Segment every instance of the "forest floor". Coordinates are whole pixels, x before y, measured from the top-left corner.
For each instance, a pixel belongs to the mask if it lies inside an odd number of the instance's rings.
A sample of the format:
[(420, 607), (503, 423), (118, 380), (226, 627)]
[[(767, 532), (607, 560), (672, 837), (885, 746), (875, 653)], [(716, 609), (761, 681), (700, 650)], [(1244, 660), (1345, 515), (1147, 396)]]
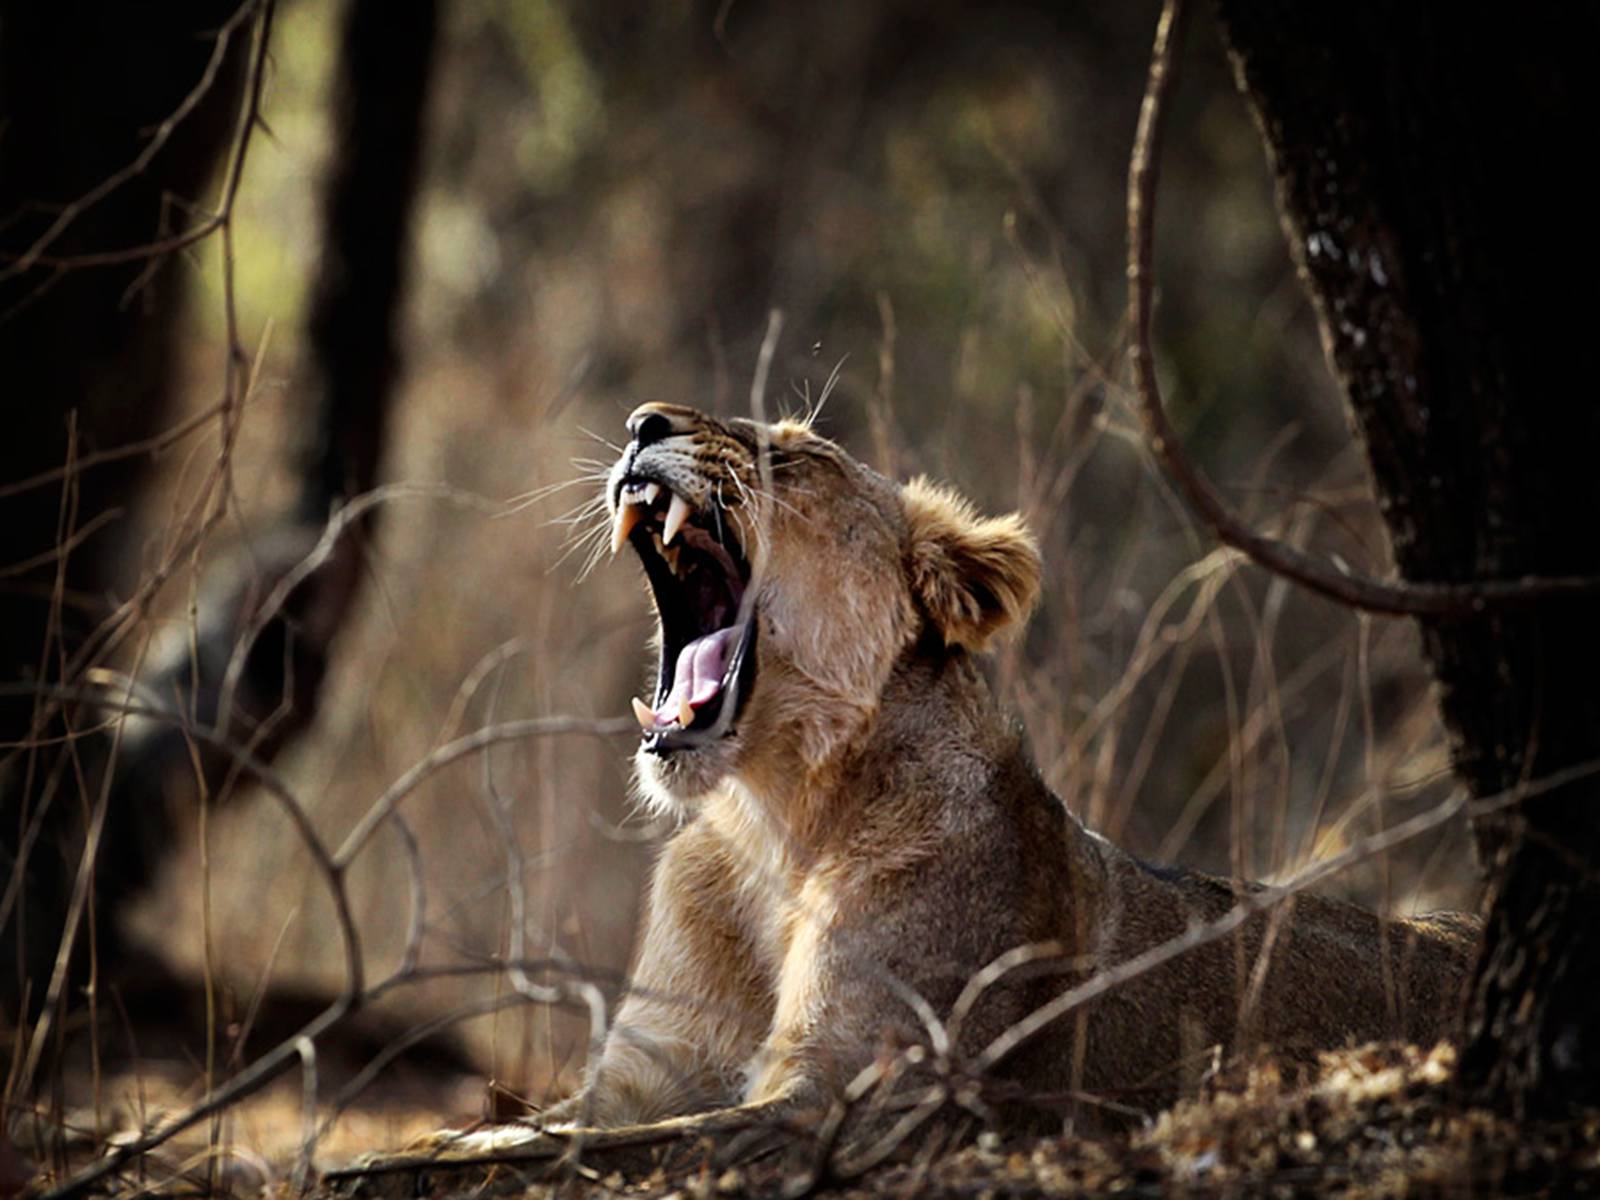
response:
[(1269, 1061), (1213, 1081), (1202, 1098), (1182, 1103), (1142, 1130), (1109, 1139), (1058, 1137), (1008, 1142), (987, 1135), (963, 1148), (942, 1152), (927, 1143), (907, 1160), (849, 1179), (816, 1179), (778, 1162), (727, 1166), (705, 1150), (698, 1161), (680, 1156), (644, 1173), (604, 1172), (592, 1164), (542, 1183), (509, 1164), (465, 1174), (410, 1172), (403, 1191), (373, 1176), (347, 1175), (330, 1178), (333, 1191), (345, 1195), (455, 1195), (497, 1193), (684, 1198), (821, 1195), (848, 1197), (1161, 1196), (1328, 1196), (1357, 1197), (1578, 1195), (1600, 1193), (1600, 1116), (1559, 1126), (1517, 1127), (1483, 1112), (1459, 1110), (1448, 1100), (1454, 1057), (1446, 1045), (1427, 1053), (1410, 1046), (1383, 1044), (1326, 1055), (1319, 1078), (1299, 1086), (1288, 1085)]
[[(730, 1143), (686, 1140), (589, 1150), (576, 1162), (507, 1151), (499, 1160), (466, 1164), (386, 1158), (377, 1147), (396, 1147), (430, 1126), (426, 1087), (410, 1086), (390, 1100), (386, 1115), (352, 1112), (336, 1138), (319, 1149), (316, 1173), (295, 1178), (299, 1125), (293, 1087), (259, 1099), (251, 1152), (227, 1154), (228, 1169), (212, 1176), (197, 1156), (170, 1145), (154, 1160), (96, 1191), (191, 1195), (211, 1189), (235, 1195), (307, 1196), (314, 1200), (387, 1200), (392, 1197), (542, 1196), (704, 1200), (726, 1197), (1295, 1196), (1380, 1197), (1483, 1196), (1571, 1196), (1600, 1194), (1600, 1112), (1570, 1123), (1517, 1126), (1482, 1111), (1464, 1111), (1449, 1102), (1454, 1053), (1445, 1045), (1428, 1052), (1404, 1045), (1374, 1045), (1325, 1055), (1317, 1079), (1292, 1085), (1266, 1060), (1211, 1080), (1201, 1098), (1181, 1103), (1143, 1128), (1119, 1136), (1003, 1139), (987, 1133), (955, 1149), (931, 1121), (903, 1146), (899, 1159), (851, 1178), (819, 1177), (796, 1142), (745, 1142), (743, 1153), (731, 1153)], [(462, 1094), (437, 1090), (433, 1120)]]

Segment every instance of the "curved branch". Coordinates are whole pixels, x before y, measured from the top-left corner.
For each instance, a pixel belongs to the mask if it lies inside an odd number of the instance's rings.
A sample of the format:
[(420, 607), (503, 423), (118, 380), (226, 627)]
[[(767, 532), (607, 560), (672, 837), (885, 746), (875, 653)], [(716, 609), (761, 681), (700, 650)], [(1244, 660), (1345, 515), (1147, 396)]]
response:
[(578, 734), (603, 737), (636, 732), (637, 726), (630, 718), (586, 718), (566, 716), (551, 716), (512, 721), (480, 729), (440, 746), (405, 772), (375, 801), (332, 856), (332, 862), (341, 871), (347, 867), (403, 798), (425, 780), (451, 764), (495, 744), (551, 735)]
[(1353, 608), (1381, 614), (1444, 617), (1476, 616), (1492, 606), (1517, 605), (1558, 598), (1591, 597), (1600, 594), (1600, 578), (1589, 576), (1485, 580), (1468, 583), (1425, 583), (1355, 574), (1250, 527), (1231, 510), (1215, 486), (1189, 458), (1167, 415), (1155, 372), (1152, 344), (1154, 217), (1162, 126), (1175, 73), (1174, 52), (1182, 22), (1183, 0), (1166, 0), (1159, 23), (1130, 163), (1128, 191), (1128, 273), (1133, 382), (1150, 449), (1192, 509), (1221, 542), (1242, 552), (1253, 562), (1320, 595)]

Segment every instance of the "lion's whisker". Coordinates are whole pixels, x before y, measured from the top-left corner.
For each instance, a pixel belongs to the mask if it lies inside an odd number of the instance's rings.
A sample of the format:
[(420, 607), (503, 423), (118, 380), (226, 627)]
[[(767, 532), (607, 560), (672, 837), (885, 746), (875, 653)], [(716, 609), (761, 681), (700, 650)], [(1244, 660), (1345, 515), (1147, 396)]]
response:
[(580, 427), (579, 431), (610, 450), (619, 457), (624, 453), (624, 447), (613, 442), (599, 434), (585, 427)]
[(814, 408), (810, 410), (803, 423), (808, 430), (812, 429), (840, 380), (843, 366), (849, 357), (846, 353), (836, 362), (824, 384)]
[(572, 509), (550, 520), (552, 524), (572, 525), (596, 517), (603, 517), (606, 511), (605, 497), (601, 496), (586, 501)]

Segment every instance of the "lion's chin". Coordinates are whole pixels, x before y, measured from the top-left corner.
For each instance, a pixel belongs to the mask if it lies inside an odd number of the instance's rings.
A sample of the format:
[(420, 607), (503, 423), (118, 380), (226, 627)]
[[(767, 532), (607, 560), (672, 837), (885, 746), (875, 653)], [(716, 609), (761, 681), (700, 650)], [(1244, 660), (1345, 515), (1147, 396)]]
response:
[(730, 734), (719, 739), (663, 756), (642, 745), (635, 754), (636, 778), (640, 801), (654, 815), (681, 820), (691, 815), (733, 775), (738, 755), (740, 740), (736, 734)]

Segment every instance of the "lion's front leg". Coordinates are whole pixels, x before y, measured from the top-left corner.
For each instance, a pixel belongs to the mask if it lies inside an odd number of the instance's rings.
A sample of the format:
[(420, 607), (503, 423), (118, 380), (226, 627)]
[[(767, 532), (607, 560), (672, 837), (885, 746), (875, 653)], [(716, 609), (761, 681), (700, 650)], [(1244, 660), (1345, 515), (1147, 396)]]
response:
[(678, 832), (668, 844), (654, 874), (640, 948), (629, 986), (597, 1060), (591, 1062), (581, 1092), (545, 1117), (600, 1129), (642, 1123), (737, 1103), (741, 1098), (743, 1069), (768, 1030), (772, 988), (744, 922), (743, 908), (730, 882), (740, 874), (722, 839), (697, 821)]
[(916, 873), (877, 874), (868, 869), (852, 879), (826, 878), (804, 889), (780, 979), (772, 1028), (752, 1065), (749, 1102), (788, 1104), (792, 1110), (826, 1114), (822, 1132), (830, 1155), (848, 1164), (912, 1145), (941, 1111), (947, 1116), (976, 1098), (962, 1069), (968, 1057), (1030, 1007), (1008, 980), (997, 980), (956, 1008), (967, 984), (1006, 949), (1042, 940), (1034, 930), (1000, 921), (970, 924), (951, 931), (939, 912), (969, 879), (983, 874), (953, 854), (954, 865), (939, 861)]

